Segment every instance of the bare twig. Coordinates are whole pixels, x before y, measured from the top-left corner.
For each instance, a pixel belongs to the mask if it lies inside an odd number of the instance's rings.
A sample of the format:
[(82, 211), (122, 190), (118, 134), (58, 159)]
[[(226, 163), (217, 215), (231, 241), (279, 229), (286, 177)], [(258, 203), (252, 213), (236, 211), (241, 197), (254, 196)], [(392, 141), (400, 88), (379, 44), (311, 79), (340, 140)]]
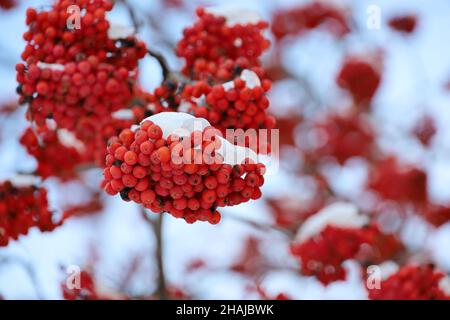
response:
[(149, 55), (153, 57), (157, 60), (161, 67), (163, 76), (163, 80), (165, 81), (169, 79), (171, 72), (169, 67), (167, 61), (162, 54), (158, 52), (151, 49), (148, 49), (147, 51)]
[(228, 214), (223, 216), (246, 224), (262, 231), (275, 231), (280, 233), (289, 238), (291, 238), (294, 236), (294, 232), (288, 229), (276, 226), (275, 225), (265, 224), (247, 219), (236, 215), (230, 214)]

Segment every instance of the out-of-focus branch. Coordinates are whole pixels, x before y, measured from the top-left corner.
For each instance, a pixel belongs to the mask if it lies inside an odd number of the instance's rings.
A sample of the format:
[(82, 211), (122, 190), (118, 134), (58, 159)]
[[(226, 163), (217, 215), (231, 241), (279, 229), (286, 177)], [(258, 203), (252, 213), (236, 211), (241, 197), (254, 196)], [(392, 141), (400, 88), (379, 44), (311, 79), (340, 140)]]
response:
[(150, 49), (147, 50), (147, 51), (149, 55), (156, 59), (161, 67), (163, 76), (163, 80), (165, 81), (169, 79), (171, 72), (166, 59), (165, 58), (162, 54), (154, 50)]
[(4, 263), (14, 263), (19, 265), (23, 267), (25, 271), (28, 275), (31, 281), (36, 294), (36, 296), (38, 300), (42, 300), (44, 299), (44, 295), (42, 293), (38, 280), (36, 273), (34, 268), (29, 262), (22, 258), (17, 256), (0, 256), (0, 265)]
[(262, 231), (275, 231), (280, 233), (289, 238), (293, 238), (295, 234), (294, 233), (294, 232), (288, 229), (280, 227), (274, 225), (259, 223), (261, 222), (254, 221), (238, 216), (230, 214), (228, 214), (223, 216), (246, 224), (256, 229), (258, 229)]
[(167, 291), (167, 287), (165, 273), (164, 262), (163, 258), (164, 250), (163, 236), (162, 231), (164, 214), (158, 214), (157, 220), (153, 220), (149, 218), (143, 207), (142, 213), (149, 224), (152, 227), (156, 241), (155, 259), (156, 261), (158, 273), (157, 286), (155, 293), (161, 300), (168, 300)]

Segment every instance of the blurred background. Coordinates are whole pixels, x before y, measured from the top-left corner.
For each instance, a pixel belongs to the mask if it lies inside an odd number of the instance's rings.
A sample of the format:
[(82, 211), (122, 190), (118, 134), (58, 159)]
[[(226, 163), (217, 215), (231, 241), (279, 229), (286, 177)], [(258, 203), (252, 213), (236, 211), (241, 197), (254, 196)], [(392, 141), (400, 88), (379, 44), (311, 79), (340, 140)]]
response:
[[(286, 297), (297, 299), (368, 299), (365, 284), (355, 261), (346, 261), (346, 277), (325, 285), (315, 277), (302, 272), (298, 257), (290, 253), (296, 230), (306, 218), (331, 203), (349, 201), (400, 239), (406, 249), (396, 263), (413, 261), (432, 263), (444, 272), (450, 273), (450, 94), (450, 45), (447, 34), (450, 29), (450, 3), (445, 0), (422, 1), (418, 0), (324, 1), (276, 0), (243, 1), (128, 0), (142, 24), (138, 35), (150, 48), (163, 53), (172, 69), (179, 70), (182, 65), (173, 50), (184, 29), (195, 21), (195, 8), (199, 6), (236, 5), (257, 11), (270, 25), (267, 34), (273, 45), (263, 57), (263, 65), (273, 82), (270, 111), (277, 117), (280, 130), (281, 156), (280, 170), (266, 178), (262, 199), (222, 210), (222, 221), (217, 225), (199, 222), (191, 225), (167, 215), (162, 226), (162, 258), (167, 289), (171, 297), (207, 299), (252, 299)], [(78, 266), (90, 274), (99, 292), (108, 297), (155, 298), (158, 283), (157, 246), (154, 230), (145, 220), (138, 206), (100, 192), (101, 169), (85, 170), (81, 181), (62, 182), (52, 177), (41, 184), (49, 190), (50, 208), (57, 213), (72, 209), (77, 213), (52, 232), (43, 233), (36, 229), (0, 248), (0, 295), (7, 299), (62, 299), (67, 267)], [(0, 8), (0, 180), (11, 179), (19, 173), (33, 172), (37, 163), (18, 142), (27, 125), (24, 106), (17, 106), (15, 66), (24, 47), (25, 11), (27, 7), (48, 8), (52, 1), (16, 0), (11, 8)], [(140, 65), (140, 81), (147, 90), (155, 89), (162, 80), (159, 63), (147, 56)], [(120, 2), (109, 15), (111, 21), (131, 26), (127, 8)], [(7, 6), (9, 1), (0, 1), (0, 7)]]

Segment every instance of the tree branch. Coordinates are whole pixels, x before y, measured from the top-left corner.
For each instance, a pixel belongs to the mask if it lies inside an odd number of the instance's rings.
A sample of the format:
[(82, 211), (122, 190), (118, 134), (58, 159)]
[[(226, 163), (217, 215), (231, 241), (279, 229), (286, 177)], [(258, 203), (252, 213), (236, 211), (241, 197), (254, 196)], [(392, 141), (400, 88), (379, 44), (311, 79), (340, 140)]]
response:
[(165, 81), (169, 79), (171, 72), (169, 67), (167, 61), (162, 54), (158, 52), (151, 49), (147, 49), (147, 53), (151, 56), (156, 59), (161, 67), (163, 76), (163, 81)]
[(144, 208), (142, 208), (142, 213), (149, 224), (152, 227), (156, 241), (155, 259), (158, 271), (157, 289), (155, 291), (156, 295), (162, 300), (166, 300), (170, 297), (167, 296), (167, 287), (165, 273), (164, 263), (163, 256), (164, 252), (163, 248), (164, 244), (162, 239), (163, 235), (162, 233), (164, 213), (158, 214), (157, 220), (153, 220), (149, 218)]
[(231, 214), (227, 214), (222, 216), (227, 217), (233, 219), (233, 220), (241, 222), (253, 227), (253, 228), (258, 229), (262, 231), (275, 231), (280, 233), (289, 238), (293, 238), (295, 234), (291, 230), (273, 225), (267, 224), (265, 224), (247, 219), (236, 215)]

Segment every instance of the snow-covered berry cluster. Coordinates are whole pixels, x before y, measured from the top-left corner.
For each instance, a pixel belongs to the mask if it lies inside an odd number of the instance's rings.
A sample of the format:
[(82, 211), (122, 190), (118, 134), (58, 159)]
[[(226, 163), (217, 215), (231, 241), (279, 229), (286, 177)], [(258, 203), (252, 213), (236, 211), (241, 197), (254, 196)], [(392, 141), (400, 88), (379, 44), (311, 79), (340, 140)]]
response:
[(393, 235), (383, 233), (377, 225), (369, 222), (368, 217), (358, 214), (352, 205), (336, 203), (322, 210), (305, 221), (300, 228), (295, 242), (291, 247), (292, 254), (300, 259), (303, 274), (317, 277), (324, 285), (334, 281), (346, 279), (346, 271), (342, 262), (351, 259), (358, 260), (363, 266), (382, 262), (390, 258), (400, 250), (402, 246), (397, 238)]
[[(23, 37), (27, 43), (22, 55), (23, 63), (16, 64), (17, 78), (19, 83), (18, 92), (21, 96), (20, 101), (28, 104), (27, 118), (38, 126), (46, 126), (46, 119), (52, 119), (56, 125), (56, 129), (68, 129), (83, 143), (90, 147), (95, 145), (95, 150), (105, 149), (107, 138), (101, 135), (105, 132), (111, 133), (109, 128), (120, 126), (114, 117), (114, 112), (131, 107), (133, 100), (141, 91), (137, 84), (137, 64), (147, 53), (145, 44), (137, 39), (132, 33), (109, 23), (105, 14), (112, 9), (113, 3), (106, 0), (96, 0), (92, 1), (78, 0), (74, 1), (58, 0), (49, 10), (39, 12), (32, 8), (28, 9), (26, 21), (28, 28)], [(104, 154), (99, 157), (92, 151), (85, 155), (92, 161), (98, 161)], [(73, 17), (67, 8), (74, 5), (81, 11)], [(68, 23), (80, 24), (69, 28)], [(125, 127), (119, 127), (119, 132)], [(116, 130), (111, 134), (117, 134)]]
[[(250, 161), (238, 153), (235, 164), (229, 164), (228, 157), (223, 155), (224, 151), (233, 157), (235, 148), (246, 150), (251, 154), (248, 149), (233, 146), (220, 137), (220, 132), (208, 125), (201, 130), (190, 131), (188, 135), (180, 135), (156, 124), (163, 119), (173, 128), (177, 129), (177, 118), (181, 115), (176, 113), (160, 113), (143, 121), (135, 131), (128, 129), (123, 130), (118, 137), (114, 137), (109, 141), (103, 185), (106, 192), (112, 195), (119, 193), (123, 200), (139, 203), (156, 213), (167, 212), (178, 218), (183, 218), (190, 223), (197, 221), (207, 221), (214, 224), (219, 222), (220, 215), (216, 208), (240, 204), (261, 197), (260, 187), (264, 184), (263, 174), (265, 170), (264, 165)], [(193, 118), (186, 113), (183, 118)]]
[[(187, 99), (192, 96), (189, 110), (197, 117), (205, 118), (214, 126), (220, 130), (225, 134), (226, 129), (259, 129), (263, 128), (270, 129), (274, 128), (276, 123), (275, 118), (268, 114), (269, 101), (266, 95), (267, 91), (271, 88), (271, 84), (269, 80), (265, 80), (261, 83), (257, 74), (248, 70), (244, 70), (239, 77), (230, 82), (210, 86), (205, 82), (198, 82), (194, 85), (188, 85), (184, 88), (183, 95)], [(205, 97), (204, 101), (194, 102), (203, 96)]]

